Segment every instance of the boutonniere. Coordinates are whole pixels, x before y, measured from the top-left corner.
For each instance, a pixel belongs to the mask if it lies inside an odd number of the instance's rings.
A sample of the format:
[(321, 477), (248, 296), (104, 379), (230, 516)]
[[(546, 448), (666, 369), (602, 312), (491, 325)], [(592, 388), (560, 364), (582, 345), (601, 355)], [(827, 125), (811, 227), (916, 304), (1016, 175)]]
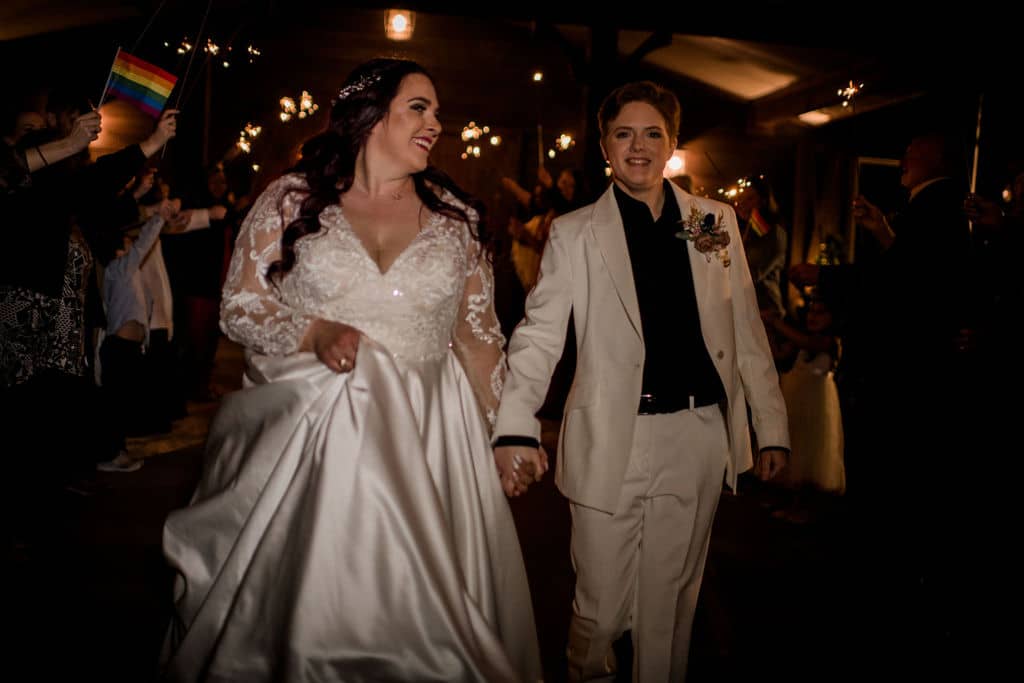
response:
[(727, 247), (730, 242), (730, 237), (724, 226), (723, 213), (719, 212), (717, 217), (712, 213), (704, 213), (696, 204), (691, 204), (688, 216), (679, 221), (682, 229), (675, 234), (676, 238), (692, 241), (697, 251), (705, 255), (709, 263), (713, 252), (726, 268), (731, 264)]

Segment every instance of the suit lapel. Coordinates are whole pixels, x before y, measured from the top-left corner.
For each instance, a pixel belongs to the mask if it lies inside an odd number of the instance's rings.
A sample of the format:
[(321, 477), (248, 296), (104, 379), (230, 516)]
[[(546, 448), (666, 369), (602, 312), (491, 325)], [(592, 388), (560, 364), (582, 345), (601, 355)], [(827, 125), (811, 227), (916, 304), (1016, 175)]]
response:
[(591, 224), (591, 230), (598, 245), (618, 296), (637, 335), (643, 338), (639, 308), (632, 268), (622, 220), (614, 194), (613, 187), (609, 187), (596, 203)]
[[(709, 270), (709, 264), (707, 258), (696, 249), (692, 241), (687, 241), (687, 249), (698, 309), (701, 314), (703, 328), (703, 322), (705, 306), (710, 287), (708, 282)], [(682, 190), (673, 183), (668, 183), (673, 190), (679, 208), (681, 217), (685, 219), (689, 214), (691, 205), (695, 201), (693, 197)]]

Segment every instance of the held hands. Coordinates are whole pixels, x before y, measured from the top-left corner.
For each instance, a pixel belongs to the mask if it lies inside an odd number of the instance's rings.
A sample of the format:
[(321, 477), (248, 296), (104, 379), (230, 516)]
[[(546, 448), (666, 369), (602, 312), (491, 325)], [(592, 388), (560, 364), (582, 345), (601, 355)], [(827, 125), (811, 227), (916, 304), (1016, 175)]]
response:
[(778, 448), (766, 448), (761, 451), (756, 458), (754, 470), (757, 477), (763, 481), (767, 481), (775, 477), (787, 464), (789, 455), (786, 450)]
[(222, 220), (226, 217), (227, 213), (227, 209), (223, 206), (219, 205), (215, 205), (208, 208), (210, 220)]
[(506, 495), (510, 497), (517, 497), (526, 491), (530, 484), (539, 481), (548, 469), (548, 457), (542, 448), (533, 448), (526, 446), (500, 446), (494, 449), (494, 456), (499, 475), (502, 488)]
[(356, 356), (360, 341), (361, 333), (356, 328), (342, 323), (321, 319), (317, 319), (311, 325), (300, 347), (300, 351), (313, 351), (321, 362), (333, 371), (340, 373), (346, 373), (354, 369)]

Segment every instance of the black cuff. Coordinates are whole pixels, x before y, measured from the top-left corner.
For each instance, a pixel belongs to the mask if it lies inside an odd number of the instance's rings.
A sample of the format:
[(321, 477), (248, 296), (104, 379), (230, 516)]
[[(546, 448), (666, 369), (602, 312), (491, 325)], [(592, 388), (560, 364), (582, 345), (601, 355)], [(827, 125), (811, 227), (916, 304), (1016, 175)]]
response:
[(494, 443), (494, 447), (513, 446), (523, 446), (535, 448), (539, 447), (539, 441), (533, 437), (513, 435), (504, 435), (497, 438)]

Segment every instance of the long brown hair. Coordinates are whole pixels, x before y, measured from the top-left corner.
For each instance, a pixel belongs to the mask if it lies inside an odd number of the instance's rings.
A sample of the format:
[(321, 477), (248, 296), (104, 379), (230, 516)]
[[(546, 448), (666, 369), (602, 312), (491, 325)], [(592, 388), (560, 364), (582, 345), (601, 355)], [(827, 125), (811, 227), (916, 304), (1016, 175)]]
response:
[[(358, 67), (348, 76), (333, 105), (327, 129), (303, 144), (301, 161), (290, 171), (304, 175), (309, 189), (301, 204), (299, 214), (283, 231), (281, 246), (281, 258), (269, 265), (267, 277), (275, 280), (287, 274), (295, 264), (294, 244), (302, 237), (318, 232), (321, 228), (319, 215), (327, 206), (340, 203), (340, 197), (352, 187), (356, 159), (374, 127), (384, 118), (405, 76), (417, 73), (431, 77), (420, 65), (412, 61), (380, 58), (368, 61)], [(468, 222), (474, 237), (490, 252), (490, 236), (485, 226), (483, 204), (458, 187), (449, 176), (433, 166), (412, 175), (416, 194), (430, 211)], [(450, 191), (462, 204), (476, 211), (479, 220), (474, 229), (467, 211), (459, 205), (443, 201), (434, 188)]]

